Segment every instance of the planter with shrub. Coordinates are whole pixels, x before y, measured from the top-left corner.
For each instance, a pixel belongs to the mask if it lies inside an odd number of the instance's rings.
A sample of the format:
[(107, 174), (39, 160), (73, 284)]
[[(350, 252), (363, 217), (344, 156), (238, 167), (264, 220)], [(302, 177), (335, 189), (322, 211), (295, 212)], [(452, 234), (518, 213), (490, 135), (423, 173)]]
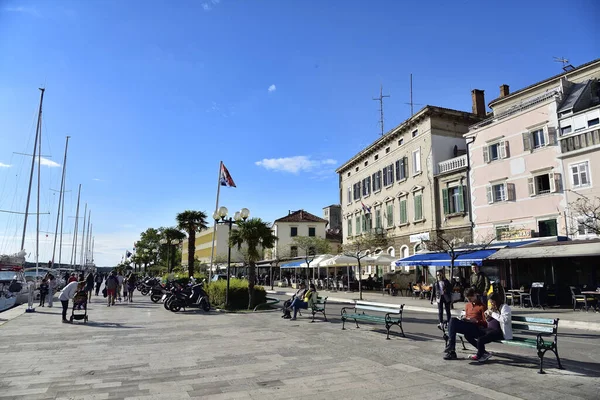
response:
[[(248, 281), (239, 279), (232, 278), (230, 280), (229, 301), (229, 305), (228, 309), (233, 310), (237, 310), (248, 309), (249, 296), (248, 291)], [(226, 280), (220, 280), (215, 282), (211, 282), (206, 289), (210, 299), (211, 304), (216, 307), (224, 308), (225, 304)], [(266, 302), (266, 292), (263, 286), (254, 286), (254, 304), (252, 304), (250, 308), (254, 308), (255, 306)]]

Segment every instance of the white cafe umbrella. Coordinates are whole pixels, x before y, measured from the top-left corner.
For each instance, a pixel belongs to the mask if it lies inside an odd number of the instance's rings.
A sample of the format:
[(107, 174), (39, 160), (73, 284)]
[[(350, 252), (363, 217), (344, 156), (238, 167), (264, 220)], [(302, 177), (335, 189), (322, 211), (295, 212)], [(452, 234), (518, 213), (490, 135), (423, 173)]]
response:
[[(357, 266), (358, 262), (356, 258), (341, 254), (336, 256), (321, 263), (322, 266), (333, 267), (347, 267), (348, 285), (348, 289), (350, 286), (350, 281), (349, 266)], [(375, 260), (374, 258), (367, 256), (360, 259), (361, 265), (367, 265)], [(360, 275), (360, 270), (358, 274)], [(358, 279), (360, 279), (359, 275)]]
[[(306, 261), (300, 264), (298, 268), (308, 268), (310, 265), (310, 268), (315, 268), (317, 269), (317, 276), (319, 273), (319, 268), (324, 261), (333, 257), (335, 257), (333, 255), (329, 254), (321, 254), (323, 255), (318, 255), (314, 257), (314, 259), (309, 263), (311, 264), (307, 264)], [(315, 270), (313, 269), (313, 281), (315, 278), (314, 274)]]

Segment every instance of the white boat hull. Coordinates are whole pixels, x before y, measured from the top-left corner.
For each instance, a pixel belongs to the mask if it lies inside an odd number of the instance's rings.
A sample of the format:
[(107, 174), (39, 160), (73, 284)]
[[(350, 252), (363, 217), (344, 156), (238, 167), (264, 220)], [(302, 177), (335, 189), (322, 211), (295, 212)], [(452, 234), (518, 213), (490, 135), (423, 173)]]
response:
[(3, 295), (0, 295), (0, 312), (7, 310), (15, 306), (17, 298), (15, 296), (9, 297), (8, 298)]

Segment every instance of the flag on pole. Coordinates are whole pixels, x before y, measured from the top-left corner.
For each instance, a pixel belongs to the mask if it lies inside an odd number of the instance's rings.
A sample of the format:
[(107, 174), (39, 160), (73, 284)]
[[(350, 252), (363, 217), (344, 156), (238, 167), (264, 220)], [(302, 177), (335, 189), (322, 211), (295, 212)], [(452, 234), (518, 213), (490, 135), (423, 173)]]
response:
[(236, 186), (229, 172), (223, 163), (221, 163), (220, 180), (220, 185), (223, 186), (232, 187), (236, 187)]
[(371, 211), (371, 207), (366, 206), (361, 200), (361, 203), (363, 210), (365, 213), (369, 213), (370, 215)]

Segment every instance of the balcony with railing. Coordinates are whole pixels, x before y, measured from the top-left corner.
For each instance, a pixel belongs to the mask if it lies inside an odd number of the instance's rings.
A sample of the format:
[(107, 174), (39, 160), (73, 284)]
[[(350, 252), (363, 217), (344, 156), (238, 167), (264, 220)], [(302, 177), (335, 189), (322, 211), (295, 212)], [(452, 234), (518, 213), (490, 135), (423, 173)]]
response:
[(591, 147), (600, 147), (600, 129), (587, 129), (580, 132), (576, 132), (559, 138), (560, 141), (561, 153), (564, 154)]
[(466, 154), (444, 161), (438, 163), (438, 174), (441, 174), (457, 170), (462, 169), (467, 167), (467, 156)]

